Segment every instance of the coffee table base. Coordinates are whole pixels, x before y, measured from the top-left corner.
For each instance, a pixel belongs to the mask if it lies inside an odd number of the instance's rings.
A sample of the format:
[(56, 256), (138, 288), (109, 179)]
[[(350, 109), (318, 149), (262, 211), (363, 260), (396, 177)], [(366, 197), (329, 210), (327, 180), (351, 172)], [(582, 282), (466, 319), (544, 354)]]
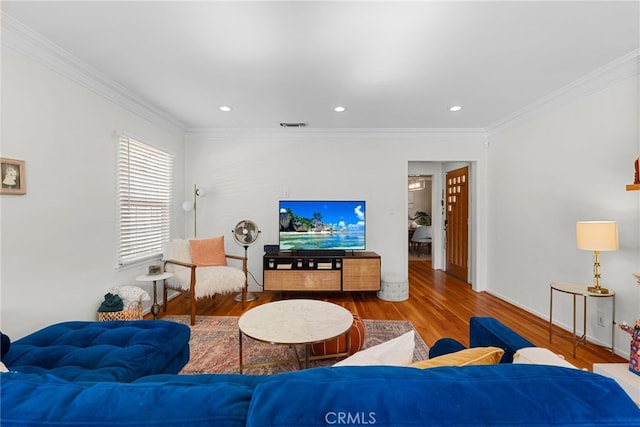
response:
[(293, 349), (295, 357), (290, 359), (280, 359), (268, 362), (245, 364), (243, 362), (243, 333), (239, 330), (239, 371), (241, 375), (245, 369), (281, 365), (279, 364), (296, 363), (299, 370), (308, 369), (310, 361), (323, 360), (328, 359), (345, 357), (350, 355), (351, 341), (350, 332), (346, 332), (346, 351), (337, 353), (315, 356), (310, 356), (312, 343), (304, 344), (305, 350), (304, 357), (300, 357), (298, 353), (297, 346), (293, 344), (283, 344), (271, 343), (271, 345), (287, 345)]

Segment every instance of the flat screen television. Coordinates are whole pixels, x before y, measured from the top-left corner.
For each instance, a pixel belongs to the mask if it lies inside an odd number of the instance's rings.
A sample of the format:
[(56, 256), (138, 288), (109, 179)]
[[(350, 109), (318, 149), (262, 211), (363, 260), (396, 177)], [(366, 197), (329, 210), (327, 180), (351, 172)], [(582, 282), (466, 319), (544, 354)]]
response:
[(279, 205), (279, 250), (284, 251), (331, 251), (364, 250), (366, 246), (366, 223), (365, 219), (366, 207), (366, 201), (327, 200), (280, 200)]

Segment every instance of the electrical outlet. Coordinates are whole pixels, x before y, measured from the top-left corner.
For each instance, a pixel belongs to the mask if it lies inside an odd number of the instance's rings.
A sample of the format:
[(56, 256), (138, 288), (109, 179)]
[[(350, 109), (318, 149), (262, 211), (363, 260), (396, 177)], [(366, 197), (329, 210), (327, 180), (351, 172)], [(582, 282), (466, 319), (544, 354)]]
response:
[(605, 326), (604, 321), (605, 314), (604, 311), (600, 310), (598, 310), (597, 315), (598, 315), (597, 320), (598, 325), (602, 327), (604, 327)]

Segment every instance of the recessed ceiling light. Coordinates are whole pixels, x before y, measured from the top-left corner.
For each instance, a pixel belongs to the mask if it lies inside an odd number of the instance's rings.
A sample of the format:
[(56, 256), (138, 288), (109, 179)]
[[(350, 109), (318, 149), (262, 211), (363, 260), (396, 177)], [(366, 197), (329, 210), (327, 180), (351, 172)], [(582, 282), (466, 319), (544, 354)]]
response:
[(337, 112), (342, 112), (346, 111), (346, 107), (340, 106), (338, 106), (334, 108), (334, 111)]
[(461, 106), (453, 106), (449, 108), (449, 111), (453, 112), (457, 112), (462, 110), (464, 108)]
[(221, 106), (219, 109), (224, 112), (228, 112), (232, 111), (232, 108), (228, 106)]

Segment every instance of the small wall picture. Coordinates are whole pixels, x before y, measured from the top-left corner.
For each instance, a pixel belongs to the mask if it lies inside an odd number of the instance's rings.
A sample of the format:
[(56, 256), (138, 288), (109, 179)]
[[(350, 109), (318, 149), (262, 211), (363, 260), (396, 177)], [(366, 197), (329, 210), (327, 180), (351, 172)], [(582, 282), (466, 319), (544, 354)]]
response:
[(0, 157), (0, 175), (1, 181), (0, 194), (9, 194), (22, 195), (26, 194), (26, 186), (25, 165), (24, 161)]

